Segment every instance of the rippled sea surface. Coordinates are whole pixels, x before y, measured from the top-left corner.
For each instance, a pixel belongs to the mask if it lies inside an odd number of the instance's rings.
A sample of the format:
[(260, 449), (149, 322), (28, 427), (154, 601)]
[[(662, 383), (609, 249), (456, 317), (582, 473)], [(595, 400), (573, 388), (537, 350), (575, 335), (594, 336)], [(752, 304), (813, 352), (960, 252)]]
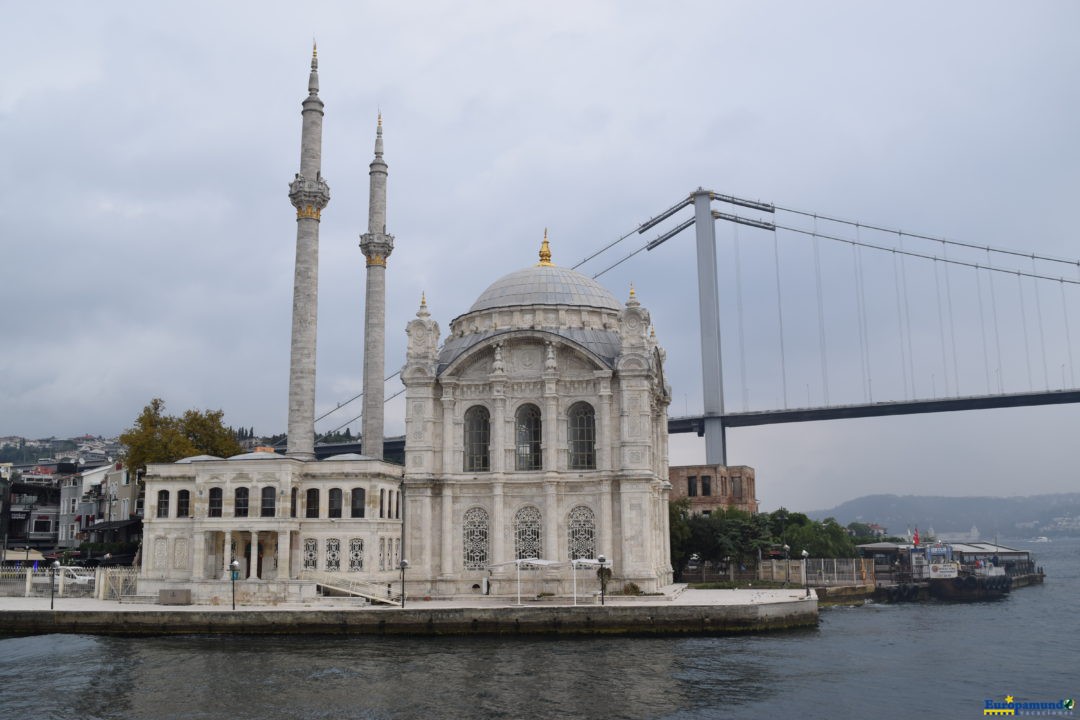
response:
[(757, 637), (665, 639), (430, 639), (186, 637), (125, 639), (65, 635), (0, 639), (0, 718), (264, 718), (773, 718), (945, 718), (982, 717), (983, 702), (1010, 694), (1021, 700), (1050, 701), (1080, 694), (1080, 540), (1065, 540), (1047, 544), (1011, 543), (1035, 551), (1049, 578), (1045, 586), (1019, 589), (1003, 601), (957, 605), (926, 603), (825, 610), (818, 629)]

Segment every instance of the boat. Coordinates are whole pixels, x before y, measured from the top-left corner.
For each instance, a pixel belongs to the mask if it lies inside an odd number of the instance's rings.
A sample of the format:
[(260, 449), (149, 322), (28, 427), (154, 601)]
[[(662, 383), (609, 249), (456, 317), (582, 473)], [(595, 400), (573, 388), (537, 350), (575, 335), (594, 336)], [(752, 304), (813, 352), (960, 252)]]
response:
[(1051, 542), (1049, 538), (1045, 536), (1039, 536), (1031, 539), (1030, 542), (1037, 543), (1047, 543)]
[(1007, 595), (1011, 591), (1012, 581), (1006, 572), (1005, 568), (991, 561), (984, 562), (978, 561), (971, 565), (965, 565), (954, 559), (951, 546), (939, 543), (925, 548), (929, 595), (935, 599), (949, 601), (976, 601), (998, 599)]

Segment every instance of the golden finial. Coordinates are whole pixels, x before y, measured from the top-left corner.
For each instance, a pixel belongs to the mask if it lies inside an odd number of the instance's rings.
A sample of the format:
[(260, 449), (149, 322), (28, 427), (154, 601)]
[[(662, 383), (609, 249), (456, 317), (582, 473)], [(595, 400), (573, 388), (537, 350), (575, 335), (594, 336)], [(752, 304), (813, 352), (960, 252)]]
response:
[(629, 297), (632, 299), (636, 299), (636, 292), (633, 283), (631, 283), (630, 286), (630, 290)]
[(426, 307), (426, 294), (423, 290), (422, 292), (421, 303), (421, 307)]
[(655, 342), (656, 340), (655, 326), (650, 325), (650, 340)]
[(317, 59), (317, 43), (313, 37), (313, 59)]
[(539, 253), (540, 261), (537, 266), (553, 266), (551, 259), (551, 253), (547, 233), (547, 228), (545, 228), (543, 241)]
[(381, 108), (378, 113), (377, 124), (377, 125), (380, 129), (382, 126), (382, 121)]

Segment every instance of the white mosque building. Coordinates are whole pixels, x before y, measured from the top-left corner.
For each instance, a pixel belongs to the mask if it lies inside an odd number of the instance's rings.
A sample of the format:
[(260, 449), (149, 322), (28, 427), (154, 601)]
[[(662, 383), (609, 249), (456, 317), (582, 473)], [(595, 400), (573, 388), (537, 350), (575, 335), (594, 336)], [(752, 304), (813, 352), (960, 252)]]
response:
[(671, 583), (668, 517), (667, 407), (671, 396), (663, 374), (664, 353), (632, 288), (625, 304), (592, 279), (553, 264), (546, 233), (537, 264), (494, 281), (465, 313), (453, 320), (444, 343), (424, 300), (407, 329), (405, 467), (382, 460), (385, 341), (385, 273), (394, 238), (386, 233), (386, 178), (380, 118), (370, 176), (369, 227), (359, 243), (366, 260), (363, 455), (348, 454), (317, 461), (314, 452), (315, 360), (319, 224), (330, 193), (321, 175), (322, 102), (318, 94), (317, 56), (313, 55), (308, 97), (304, 100), (300, 171), (290, 185), (290, 198), (298, 213), (289, 396), (288, 450), (284, 456), (261, 451), (227, 458), (201, 456), (147, 467), (146, 511), (139, 593), (152, 595), (163, 589), (190, 589), (194, 603), (227, 602), (235, 569), (237, 594), (246, 603), (309, 600), (321, 589), (382, 596), (407, 559), (406, 583), (409, 596), (515, 593), (523, 570), (531, 591), (565, 595), (573, 591), (573, 560), (605, 558), (613, 573), (609, 588), (654, 592)]

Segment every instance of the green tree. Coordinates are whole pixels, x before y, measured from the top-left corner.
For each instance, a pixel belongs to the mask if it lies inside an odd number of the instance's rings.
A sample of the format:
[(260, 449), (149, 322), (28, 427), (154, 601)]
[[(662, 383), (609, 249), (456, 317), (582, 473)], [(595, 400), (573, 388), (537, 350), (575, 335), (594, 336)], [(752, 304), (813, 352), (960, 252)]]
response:
[(234, 433), (222, 424), (223, 412), (219, 410), (213, 411), (187, 411), (179, 418), (165, 414), (165, 402), (159, 398), (154, 398), (142, 411), (136, 420), (134, 426), (121, 434), (119, 440), (125, 448), (124, 461), (128, 468), (136, 472), (144, 470), (147, 464), (171, 462), (193, 455), (206, 454), (222, 457), (238, 454), (242, 451)]

